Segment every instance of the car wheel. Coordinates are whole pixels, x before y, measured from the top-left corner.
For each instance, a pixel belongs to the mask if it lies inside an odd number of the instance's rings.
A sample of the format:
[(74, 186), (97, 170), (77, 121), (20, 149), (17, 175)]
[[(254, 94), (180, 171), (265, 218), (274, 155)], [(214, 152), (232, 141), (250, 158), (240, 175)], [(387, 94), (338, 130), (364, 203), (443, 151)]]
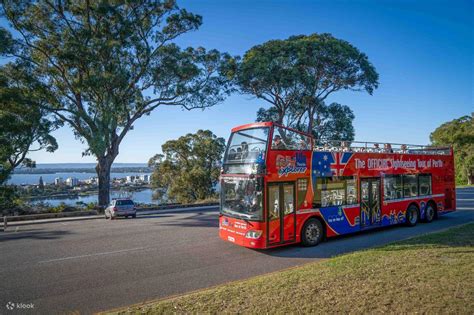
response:
[(135, 214), (131, 216), (133, 217), (131, 218), (136, 218), (136, 214)]
[(324, 234), (324, 230), (321, 222), (314, 218), (310, 218), (305, 224), (302, 230), (302, 236), (301, 234), (302, 244), (304, 246), (315, 246), (321, 242), (323, 238)]
[(418, 222), (419, 218), (419, 214), (418, 209), (415, 205), (410, 205), (406, 212), (406, 224), (409, 226), (415, 226)]
[(428, 223), (432, 222), (435, 216), (435, 210), (432, 203), (428, 203), (425, 210), (425, 222)]

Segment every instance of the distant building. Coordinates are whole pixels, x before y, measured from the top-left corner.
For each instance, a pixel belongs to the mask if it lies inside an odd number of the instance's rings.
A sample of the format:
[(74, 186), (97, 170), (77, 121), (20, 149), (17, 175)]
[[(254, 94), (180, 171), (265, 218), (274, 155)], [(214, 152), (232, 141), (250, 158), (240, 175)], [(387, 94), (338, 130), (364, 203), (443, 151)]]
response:
[(130, 176), (126, 176), (126, 183), (134, 183), (136, 180), (136, 176), (132, 175), (128, 175)]
[(149, 183), (150, 181), (150, 175), (146, 174), (142, 175), (140, 175), (140, 179), (142, 182)]
[(58, 177), (54, 179), (54, 183), (55, 185), (59, 185), (63, 184), (63, 179), (62, 177)]
[(98, 183), (98, 177), (91, 177), (88, 179), (84, 180), (84, 182), (85, 184), (94, 185)]
[(149, 183), (151, 178), (149, 174), (144, 174), (142, 175), (132, 175), (126, 176), (125, 182), (128, 184), (141, 183)]
[(77, 186), (78, 184), (78, 179), (74, 177), (70, 177), (66, 179), (66, 185), (70, 186), (71, 187)]

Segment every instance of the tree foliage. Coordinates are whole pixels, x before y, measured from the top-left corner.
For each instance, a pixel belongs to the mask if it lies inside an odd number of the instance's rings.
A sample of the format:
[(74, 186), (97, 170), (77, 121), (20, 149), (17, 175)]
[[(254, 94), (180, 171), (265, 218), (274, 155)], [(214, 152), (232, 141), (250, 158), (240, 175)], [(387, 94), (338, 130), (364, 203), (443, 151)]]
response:
[[(335, 102), (327, 105), (324, 102), (318, 110), (318, 115), (313, 125), (313, 129), (311, 133), (315, 138), (321, 141), (330, 140), (344, 140), (351, 141), (354, 139), (355, 133), (353, 122), (355, 116), (352, 110), (348, 106), (339, 104)], [(292, 109), (290, 108), (284, 117), (283, 124), (287, 126), (303, 132), (308, 132), (308, 117), (304, 114), (302, 115), (302, 119), (294, 119), (295, 114), (294, 114)], [(261, 108), (257, 111), (257, 122), (269, 121), (278, 122), (278, 114), (275, 107), (271, 107), (267, 109)]]
[[(470, 116), (464, 116), (443, 124), (431, 133), (430, 138), (434, 146), (435, 145), (448, 145), (453, 146), (455, 160), (456, 176), (456, 182), (459, 184), (464, 184), (468, 183), (468, 179), (474, 177), (474, 113)], [(470, 184), (474, 184), (471, 181)]]
[(276, 122), (282, 123), (285, 116), (290, 107), (296, 103), (300, 93), (298, 84), (299, 76), (295, 58), (296, 48), (293, 42), (286, 40), (272, 40), (263, 44), (255, 46), (245, 53), (243, 59), (238, 68), (237, 75), (237, 83), (242, 93), (250, 94), (271, 104), (274, 112)]
[[(353, 120), (353, 113), (346, 106), (331, 104), (326, 106), (325, 101), (330, 94), (341, 90), (364, 91), (370, 94), (378, 87), (378, 74), (366, 55), (346, 41), (338, 39), (329, 34), (314, 34), (307, 36), (293, 36), (285, 40), (273, 40), (252, 48), (245, 54), (237, 72), (237, 83), (241, 92), (253, 95), (268, 102), (271, 106), (268, 112), (260, 108), (257, 119), (264, 117), (271, 117), (273, 121), (303, 128), (308, 132), (323, 138), (325, 130), (334, 130), (335, 125), (343, 125), (333, 119), (340, 119), (345, 123)], [(338, 137), (353, 134), (353, 128), (349, 128), (334, 135)]]
[(56, 140), (50, 133), (60, 125), (57, 121), (53, 121), (46, 111), (41, 108), (40, 104), (44, 104), (45, 100), (40, 96), (37, 95), (35, 87), (36, 82), (21, 64), (7, 64), (0, 68), (0, 184), (4, 184), (8, 179), (13, 170), (21, 165), (28, 167), (35, 167), (35, 162), (28, 157), (28, 153), (33, 151), (44, 150), (51, 152), (55, 151), (58, 146)]
[(34, 74), (47, 90), (50, 103), (45, 108), (55, 114), (72, 127), (77, 137), (89, 145), (84, 154), (94, 154), (98, 162), (96, 169), (99, 177), (99, 203), (104, 206), (109, 200), (110, 167), (118, 154), (121, 142), (136, 121), (161, 106), (180, 106), (188, 110), (212, 106), (223, 100), (226, 94), (231, 91), (232, 64), (233, 60), (229, 55), (199, 47), (182, 49), (172, 42), (181, 35), (198, 29), (202, 22), (202, 18), (178, 7), (174, 0), (158, 1), (154, 0), (54, 1), (11, 1), (3, 0), (3, 13), (21, 37), (13, 39), (15, 48), (9, 55), (28, 63)]
[(220, 174), (220, 168), (219, 163), (225, 148), (225, 139), (216, 137), (210, 130), (200, 130), (193, 134), (188, 134), (177, 139), (168, 141), (162, 145), (163, 154), (158, 154), (151, 158), (148, 165), (154, 169), (152, 176), (152, 183), (153, 187), (165, 191), (170, 199), (183, 203), (187, 203), (208, 198), (215, 196), (215, 186), (218, 182)]

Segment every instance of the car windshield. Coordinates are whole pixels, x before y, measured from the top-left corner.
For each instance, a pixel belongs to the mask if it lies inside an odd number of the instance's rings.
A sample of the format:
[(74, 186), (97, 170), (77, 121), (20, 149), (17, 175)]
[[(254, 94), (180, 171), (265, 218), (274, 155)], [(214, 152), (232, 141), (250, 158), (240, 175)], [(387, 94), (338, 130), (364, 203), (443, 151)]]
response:
[(247, 129), (235, 132), (231, 136), (224, 160), (224, 173), (245, 174), (255, 173), (257, 168), (256, 164), (264, 164), (265, 154), (267, 145), (269, 130), (268, 126), (261, 128), (257, 128)]
[(263, 220), (262, 193), (257, 187), (257, 179), (239, 178), (223, 178), (221, 185), (221, 213), (233, 217), (250, 220)]
[(117, 200), (116, 203), (116, 205), (121, 206), (129, 205), (133, 205), (134, 204), (132, 200)]

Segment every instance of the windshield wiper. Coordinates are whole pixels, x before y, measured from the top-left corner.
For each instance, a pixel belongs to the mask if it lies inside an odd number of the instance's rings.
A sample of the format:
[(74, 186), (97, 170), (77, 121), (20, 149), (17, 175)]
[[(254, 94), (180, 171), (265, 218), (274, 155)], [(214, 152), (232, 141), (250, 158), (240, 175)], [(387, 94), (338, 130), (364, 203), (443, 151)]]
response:
[(251, 225), (252, 225), (249, 221), (250, 218), (251, 220), (251, 216), (231, 210), (227, 210), (223, 212), (225, 213), (226, 212), (229, 214), (236, 216), (238, 218), (243, 220)]

